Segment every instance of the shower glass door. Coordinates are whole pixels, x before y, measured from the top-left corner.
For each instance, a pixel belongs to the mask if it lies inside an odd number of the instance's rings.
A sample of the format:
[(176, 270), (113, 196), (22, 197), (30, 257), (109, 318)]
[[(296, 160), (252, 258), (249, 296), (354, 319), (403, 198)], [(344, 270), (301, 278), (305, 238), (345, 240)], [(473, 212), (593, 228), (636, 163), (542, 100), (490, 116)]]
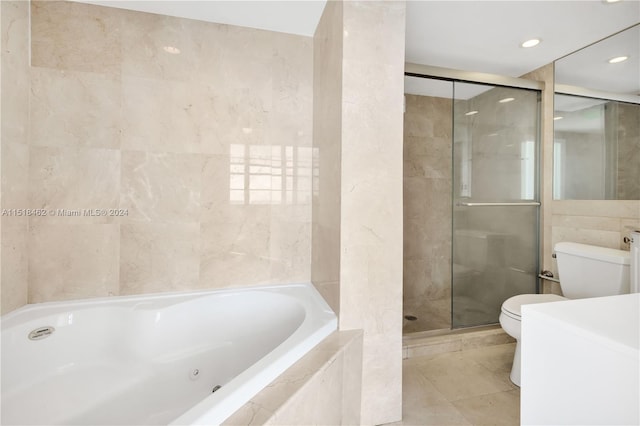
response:
[(533, 90), (455, 82), (454, 87), (453, 118), (453, 219), (452, 242), (452, 328), (484, 325), (498, 322), (501, 304), (508, 298), (517, 294), (536, 292), (538, 267), (539, 203), (538, 173), (539, 165), (539, 108), (540, 92)]

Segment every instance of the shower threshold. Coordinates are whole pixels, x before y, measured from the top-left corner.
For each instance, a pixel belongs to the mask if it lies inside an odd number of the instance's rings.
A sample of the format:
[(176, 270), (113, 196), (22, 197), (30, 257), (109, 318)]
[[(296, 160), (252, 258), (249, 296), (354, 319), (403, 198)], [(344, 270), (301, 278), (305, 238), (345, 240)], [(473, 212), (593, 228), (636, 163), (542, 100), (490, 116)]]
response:
[(413, 333), (403, 336), (403, 359), (429, 355), (434, 355), (443, 353), (454, 352), (481, 347), (511, 343), (516, 341), (504, 332), (499, 324), (451, 330), (447, 329), (441, 330), (435, 330)]

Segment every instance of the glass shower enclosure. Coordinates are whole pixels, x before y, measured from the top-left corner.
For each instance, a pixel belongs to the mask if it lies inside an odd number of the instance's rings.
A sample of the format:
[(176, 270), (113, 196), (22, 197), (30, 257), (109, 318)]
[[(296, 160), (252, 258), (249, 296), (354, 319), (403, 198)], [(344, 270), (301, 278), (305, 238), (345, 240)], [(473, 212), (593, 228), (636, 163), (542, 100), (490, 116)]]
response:
[(452, 328), (456, 328), (496, 323), (504, 300), (516, 294), (535, 293), (538, 280), (539, 190), (539, 110), (540, 92), (526, 89), (490, 86), (456, 82), (454, 86), (453, 119), (453, 186), (452, 255)]

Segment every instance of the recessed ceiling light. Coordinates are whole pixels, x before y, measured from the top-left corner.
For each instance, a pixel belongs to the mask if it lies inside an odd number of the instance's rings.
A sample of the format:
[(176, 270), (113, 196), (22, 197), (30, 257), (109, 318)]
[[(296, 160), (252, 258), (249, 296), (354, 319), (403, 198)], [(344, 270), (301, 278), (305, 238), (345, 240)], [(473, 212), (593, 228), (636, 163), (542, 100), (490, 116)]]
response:
[(472, 111), (470, 111), (464, 114), (467, 116), (469, 116), (477, 114), (480, 111), (474, 110)]
[(615, 3), (620, 1), (622, 0), (604, 0), (606, 4), (607, 3)]
[(533, 47), (539, 44), (540, 43), (540, 39), (531, 39), (522, 43), (521, 46), (522, 47), (526, 48)]
[(499, 103), (507, 103), (515, 100), (515, 98), (509, 97), (507, 98), (506, 98), (499, 100)]
[(620, 57), (615, 57), (609, 60), (608, 62), (612, 64), (617, 63), (619, 63), (627, 60), (629, 58), (626, 56), (618, 56)]
[(171, 54), (179, 54), (181, 50), (174, 46), (170, 46), (168, 45), (163, 47), (163, 50)]
[(560, 120), (563, 119), (563, 116), (556, 116), (555, 118), (554, 116), (554, 121)]

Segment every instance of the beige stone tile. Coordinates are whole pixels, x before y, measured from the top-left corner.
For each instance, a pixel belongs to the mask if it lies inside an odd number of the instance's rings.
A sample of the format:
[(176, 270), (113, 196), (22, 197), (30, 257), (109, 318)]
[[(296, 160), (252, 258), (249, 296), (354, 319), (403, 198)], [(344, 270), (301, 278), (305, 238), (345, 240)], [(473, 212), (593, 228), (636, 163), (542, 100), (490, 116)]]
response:
[(71, 70), (115, 74), (119, 73), (122, 59), (121, 46), (121, 21), (123, 12), (118, 9), (72, 2), (54, 1), (32, 1), (31, 6), (31, 62), (32, 66)]
[(515, 343), (510, 343), (499, 345), (487, 346), (475, 349), (471, 349), (463, 351), (463, 356), (481, 365), (490, 371), (495, 373), (502, 372), (510, 372), (512, 366), (515, 349)]
[(619, 231), (620, 219), (613, 217), (589, 216), (565, 215), (553, 215), (552, 220), (552, 226), (559, 227), (572, 228), (589, 229), (603, 231)]
[(3, 1), (0, 6), (2, 14), (1, 19), (2, 35), (1, 39), (2, 49), (2, 61), (1, 65), (2, 79), (1, 83), (2, 99), (1, 135), (3, 145), (8, 142), (23, 144), (28, 144), (29, 92), (30, 81), (29, 74), (29, 3), (22, 1)]
[(122, 177), (120, 201), (120, 208), (128, 209), (127, 220), (159, 221), (164, 222), (197, 222), (200, 217), (202, 158), (194, 154), (152, 153), (147, 152), (122, 151)]
[(248, 403), (230, 417), (224, 424), (359, 424), (360, 406), (358, 396), (361, 384), (360, 378), (362, 341), (362, 331), (353, 330), (333, 333), (325, 339), (260, 392)]
[[(117, 209), (119, 204), (121, 159), (119, 150), (104, 149), (31, 147), (29, 162), (29, 204), (32, 209), (46, 209), (49, 213), (45, 216), (32, 217), (32, 223), (60, 223), (69, 224), (92, 223), (107, 223), (115, 220), (114, 216), (105, 215), (95, 216), (85, 215), (83, 210), (104, 209)], [(62, 209), (67, 213), (60, 213)]]
[[(2, 191), (2, 209), (19, 209), (32, 208), (29, 203), (28, 192), (29, 184), (29, 150), (28, 146), (24, 144), (7, 141), (3, 139), (1, 147), (2, 151), (1, 161), (2, 177), (1, 189)], [(12, 216), (2, 218), (7, 220), (9, 224), (12, 221)]]
[(31, 120), (31, 146), (68, 147), (120, 148), (122, 102), (120, 77), (115, 75), (33, 67), (31, 71), (31, 99), (30, 104)]
[(459, 411), (455, 407), (451, 402), (440, 402), (427, 406), (419, 404), (403, 406), (402, 418), (402, 422), (390, 423), (389, 425), (417, 426), (422, 425), (432, 425), (436, 426), (453, 425), (471, 425)]
[(461, 399), (482, 395), (511, 390), (511, 386), (485, 367), (465, 357), (461, 352), (440, 355), (424, 361), (419, 364), (419, 369), (449, 401), (455, 401)]
[(203, 165), (201, 181), (202, 185), (201, 194), (201, 209), (200, 220), (203, 222), (222, 221), (231, 216), (233, 210), (241, 209), (245, 202), (245, 165), (236, 166), (229, 155), (208, 155), (203, 157)]
[(271, 279), (275, 282), (309, 282), (311, 278), (310, 266), (311, 262), (311, 226), (309, 222), (296, 221), (292, 221), (284, 219), (274, 221), (272, 216), (272, 221), (270, 227), (270, 244), (269, 255), (271, 263)]
[(339, 309), (340, 287), (339, 282), (320, 282), (312, 280), (314, 286), (323, 297), (326, 302), (336, 315), (339, 315)]
[[(404, 32), (405, 5), (401, 3), (388, 3), (344, 2), (343, 7), (344, 28), (343, 41), (342, 91), (341, 221), (340, 328), (364, 328), (362, 424), (396, 421), (401, 417), (401, 365), (402, 289), (389, 283), (402, 281), (402, 235), (397, 232), (402, 226), (402, 136), (403, 80), (402, 76), (404, 41), (400, 34)], [(367, 295), (368, 304), (361, 303), (363, 293)]]
[(363, 334), (362, 330), (356, 330), (345, 333), (345, 340), (350, 339), (345, 346), (343, 357), (343, 374), (342, 397), (342, 411), (341, 424), (346, 425), (361, 425), (361, 420), (362, 384), (362, 368)]
[(489, 346), (506, 344), (515, 342), (513, 338), (500, 329), (489, 332), (471, 333), (462, 337), (462, 350), (466, 350), (485, 347)]
[(430, 406), (447, 402), (446, 397), (437, 390), (434, 386), (420, 371), (419, 364), (405, 361), (403, 363), (402, 385), (403, 393), (403, 406), (408, 406), (419, 405)]
[(411, 359), (421, 357), (426, 357), (453, 352), (461, 351), (462, 344), (461, 340), (452, 340), (450, 341), (436, 342), (429, 344), (417, 345), (408, 347), (408, 358)]
[(264, 283), (270, 281), (271, 262), (270, 257), (270, 206), (234, 206), (228, 217), (220, 221), (202, 223), (201, 236), (203, 244), (200, 259), (200, 281), (210, 287), (223, 287)]
[(127, 11), (123, 13), (121, 34), (122, 42), (122, 75), (126, 76), (181, 81), (195, 80), (199, 77), (197, 73), (201, 58), (205, 54), (204, 46), (215, 42), (202, 37), (205, 27), (215, 25), (199, 21), (156, 14)]
[(237, 426), (264, 425), (274, 414), (273, 412), (266, 409), (259, 404), (252, 401), (249, 401), (242, 407), (223, 422), (222, 425), (227, 426)]
[(28, 303), (28, 222), (27, 218), (10, 217), (2, 217), (1, 232), (1, 281), (2, 285), (1, 292), (1, 306), (0, 310), (3, 315)]
[(595, 245), (605, 247), (614, 248), (619, 249), (622, 237), (619, 231), (611, 231), (588, 229), (573, 228), (553, 226), (552, 229), (552, 247), (559, 242), (572, 242)]
[(123, 124), (122, 149), (160, 152), (189, 153), (199, 153), (206, 137), (206, 129), (214, 120), (213, 101), (210, 89), (193, 82), (173, 81), (138, 77), (124, 76), (122, 82), (123, 99), (122, 104)]
[(554, 200), (550, 206), (554, 215), (559, 214), (581, 216), (589, 216), (629, 218), (637, 217), (640, 212), (640, 200)]
[(453, 401), (453, 404), (471, 424), (478, 425), (520, 425), (520, 394), (519, 390), (513, 390), (508, 392), (502, 392)]
[(137, 294), (167, 291), (175, 291), (209, 287), (206, 282), (199, 286), (199, 264), (200, 230), (199, 223), (174, 223), (170, 224), (150, 223), (127, 223), (120, 226), (120, 294)]
[(305, 384), (305, 392), (296, 394), (279, 408), (266, 424), (273, 425), (314, 424), (341, 424), (342, 406), (343, 362), (343, 354), (340, 354), (336, 360), (323, 368), (322, 377), (317, 377)]
[(42, 224), (38, 225), (30, 224), (28, 249), (29, 257), (29, 303), (35, 303), (49, 301), (118, 295), (119, 257), (119, 226), (114, 224)]

